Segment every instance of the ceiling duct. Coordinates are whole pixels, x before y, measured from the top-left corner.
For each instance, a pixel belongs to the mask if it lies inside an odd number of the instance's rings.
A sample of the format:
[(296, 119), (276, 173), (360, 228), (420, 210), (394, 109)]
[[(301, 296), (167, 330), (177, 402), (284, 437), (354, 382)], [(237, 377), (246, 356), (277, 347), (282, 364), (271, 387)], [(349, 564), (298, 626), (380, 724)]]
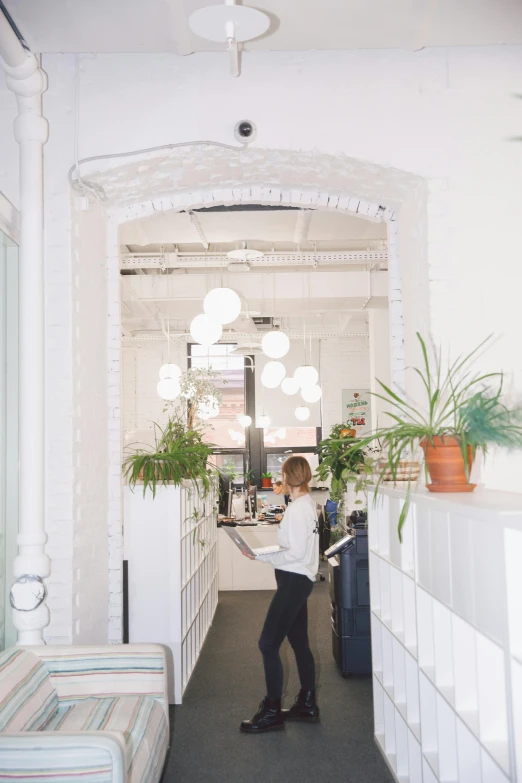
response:
[(232, 352), (235, 355), (249, 356), (250, 355), (262, 355), (263, 352), (262, 349), (261, 341), (260, 341), (254, 338), (247, 340), (240, 340), (237, 344), (235, 348)]
[(258, 331), (270, 331), (273, 327), (273, 318), (271, 317), (257, 316), (253, 316), (252, 319)]

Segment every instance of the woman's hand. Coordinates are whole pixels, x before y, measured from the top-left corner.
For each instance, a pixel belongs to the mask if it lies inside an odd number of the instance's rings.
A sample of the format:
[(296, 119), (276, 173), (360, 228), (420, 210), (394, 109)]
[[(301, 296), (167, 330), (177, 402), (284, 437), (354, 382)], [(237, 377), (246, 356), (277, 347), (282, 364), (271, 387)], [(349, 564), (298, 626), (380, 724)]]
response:
[(249, 559), (254, 560), (256, 560), (256, 556), (246, 551), (242, 550), (241, 550), (243, 555)]

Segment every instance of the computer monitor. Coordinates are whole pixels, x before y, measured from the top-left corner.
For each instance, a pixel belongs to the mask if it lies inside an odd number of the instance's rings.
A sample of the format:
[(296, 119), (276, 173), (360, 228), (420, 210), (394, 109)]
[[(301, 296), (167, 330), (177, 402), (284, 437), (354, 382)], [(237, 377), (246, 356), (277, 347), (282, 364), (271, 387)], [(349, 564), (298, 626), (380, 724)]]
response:
[(231, 513), (232, 495), (233, 494), (232, 487), (229, 477), (219, 473), (219, 493), (218, 512), (223, 516), (230, 517)]
[(257, 518), (257, 486), (251, 486), (248, 490), (249, 508), (251, 513), (252, 519)]

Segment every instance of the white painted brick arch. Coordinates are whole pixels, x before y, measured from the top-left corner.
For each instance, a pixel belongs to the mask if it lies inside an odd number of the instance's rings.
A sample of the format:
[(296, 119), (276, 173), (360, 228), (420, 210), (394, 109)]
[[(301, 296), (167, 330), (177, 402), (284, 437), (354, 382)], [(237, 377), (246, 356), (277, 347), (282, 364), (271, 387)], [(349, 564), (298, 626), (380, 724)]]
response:
[[(117, 643), (121, 638), (121, 571), (122, 553), (121, 430), (120, 414), (121, 386), (121, 335), (118, 228), (123, 223), (166, 210), (178, 211), (218, 205), (247, 204), (278, 205), (326, 209), (388, 224), (390, 325), (393, 380), (402, 386), (405, 363), (404, 287), (400, 276), (406, 278), (414, 295), (409, 309), (428, 317), (428, 283), (426, 225), (426, 184), (422, 179), (408, 173), (349, 158), (310, 152), (252, 149), (241, 151), (190, 147), (136, 156), (121, 165), (119, 160), (93, 161), (82, 167), (82, 177), (102, 186), (106, 194), (107, 240), (107, 293), (108, 315), (107, 340), (108, 372), (107, 394), (109, 427), (107, 455), (109, 480), (107, 506), (109, 541), (109, 640)], [(408, 331), (421, 328), (416, 321)], [(401, 221), (405, 227), (401, 236)]]

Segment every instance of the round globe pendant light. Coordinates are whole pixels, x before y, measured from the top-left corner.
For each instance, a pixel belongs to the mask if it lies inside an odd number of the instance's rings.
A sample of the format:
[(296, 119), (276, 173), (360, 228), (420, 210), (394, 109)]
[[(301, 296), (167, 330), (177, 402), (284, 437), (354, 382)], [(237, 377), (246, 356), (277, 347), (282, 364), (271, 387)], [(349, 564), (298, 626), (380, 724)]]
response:
[(302, 388), (301, 393), (302, 398), (305, 402), (309, 403), (313, 403), (318, 402), (321, 397), (322, 393), (321, 386), (315, 384), (311, 386), (306, 386)]
[(190, 334), (196, 343), (206, 346), (212, 345), (221, 339), (222, 333), (222, 325), (209, 316), (205, 313), (195, 316), (190, 325)]
[(208, 419), (215, 418), (219, 413), (219, 408), (218, 403), (214, 400), (215, 401), (200, 403), (197, 410), (199, 418), (206, 420)]
[(286, 374), (286, 368), (280, 361), (269, 361), (265, 366), (261, 377), (262, 383), (266, 388), (276, 388), (283, 380)]
[(238, 415), (237, 420), (239, 424), (245, 428), (251, 425), (252, 421), (251, 417), (247, 415)]
[(262, 414), (257, 418), (257, 422), (256, 426), (259, 428), (268, 428), (270, 424), (270, 419), (268, 415)]
[(229, 324), (236, 320), (241, 311), (241, 300), (237, 293), (231, 289), (226, 287), (215, 288), (208, 292), (203, 301), (203, 307), (205, 314), (211, 318), (212, 320), (221, 324)]
[(171, 401), (177, 398), (180, 393), (180, 385), (178, 379), (174, 378), (164, 378), (159, 381), (157, 388), (158, 395), (165, 400)]
[(282, 381), (281, 385), (281, 389), (285, 395), (293, 395), (298, 392), (300, 387), (298, 382), (295, 378), (287, 377)]
[(166, 379), (178, 379), (181, 375), (181, 370), (178, 365), (174, 364), (167, 363), (162, 366), (159, 371), (159, 376), (161, 380)]
[(272, 359), (280, 359), (288, 353), (290, 346), (290, 341), (286, 334), (278, 329), (275, 329), (265, 334), (262, 340), (262, 349), (265, 355)]
[(310, 411), (308, 407), (304, 406), (300, 406), (295, 409), (295, 415), (298, 420), (302, 421), (306, 421), (310, 416)]
[(313, 366), (309, 365), (302, 365), (295, 370), (294, 377), (299, 384), (301, 388), (313, 385), (317, 383), (319, 376), (317, 370)]

